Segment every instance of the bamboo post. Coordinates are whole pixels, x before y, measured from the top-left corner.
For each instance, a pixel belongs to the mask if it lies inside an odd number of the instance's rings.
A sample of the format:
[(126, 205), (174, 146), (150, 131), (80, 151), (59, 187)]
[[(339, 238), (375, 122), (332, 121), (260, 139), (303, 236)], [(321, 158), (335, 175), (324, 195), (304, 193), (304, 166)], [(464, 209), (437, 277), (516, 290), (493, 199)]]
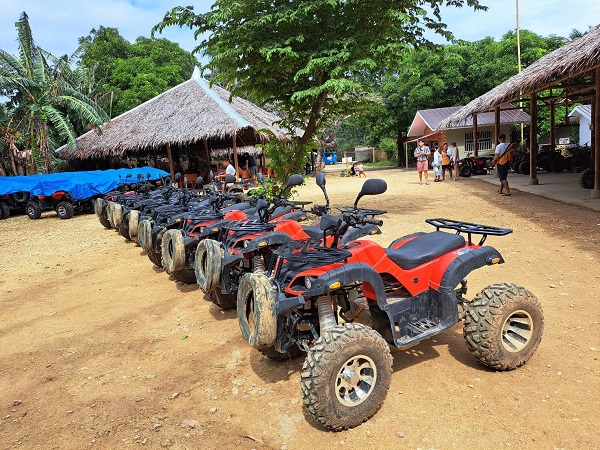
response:
[(207, 138), (206, 140), (205, 138), (203, 142), (204, 144), (205, 158), (206, 160), (208, 172), (207, 173), (208, 178), (209, 176), (208, 182), (212, 181), (210, 178), (211, 164)]
[(236, 173), (236, 180), (238, 180), (239, 174), (238, 158), (236, 140), (236, 134), (234, 131), (233, 138), (233, 147), (234, 161), (234, 165)]
[(538, 129), (537, 124), (537, 93), (531, 93), (530, 106), (531, 125), (530, 128), (530, 176), (529, 185), (538, 185), (539, 181), (537, 177), (537, 155), (538, 151), (537, 146), (537, 133)]
[(498, 137), (500, 133), (500, 108), (498, 105), (495, 109), (494, 133), (493, 142), (498, 142)]
[(599, 112), (600, 100), (600, 68), (597, 68), (595, 75), (595, 96), (592, 103), (593, 133), (594, 137), (593, 142), (594, 181), (594, 187), (591, 192), (591, 198), (597, 199), (600, 198), (600, 159), (598, 150), (600, 147), (600, 116)]
[[(555, 104), (554, 100), (550, 100), (550, 143), (553, 147), (556, 143), (555, 128)], [(552, 89), (550, 89), (550, 95), (552, 98)]]
[(167, 145), (167, 154), (169, 162), (169, 165), (171, 177), (171, 182), (173, 183), (175, 182), (174, 171), (174, 166), (172, 156), (171, 147), (169, 142)]

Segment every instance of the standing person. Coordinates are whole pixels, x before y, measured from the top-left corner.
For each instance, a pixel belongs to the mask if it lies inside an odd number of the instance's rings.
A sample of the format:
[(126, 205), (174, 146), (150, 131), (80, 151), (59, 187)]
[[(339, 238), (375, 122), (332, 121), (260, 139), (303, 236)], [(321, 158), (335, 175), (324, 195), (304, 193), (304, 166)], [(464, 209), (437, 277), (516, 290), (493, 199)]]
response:
[(439, 147), (435, 147), (435, 150), (433, 155), (433, 159), (432, 163), (435, 177), (434, 182), (440, 182), (443, 180), (441, 179), (442, 173), (442, 163), (443, 157), (439, 150)]
[(417, 169), (419, 176), (419, 184), (422, 185), (423, 177), (423, 172), (425, 175), (425, 182), (428, 186), (428, 166), (429, 164), (428, 157), (431, 153), (429, 147), (425, 145), (424, 141), (418, 140), (418, 145), (414, 152), (414, 156), (417, 160)]
[(453, 165), (451, 159), (451, 154), (449, 154), (448, 144), (444, 143), (441, 151), (442, 159), (442, 177), (441, 181), (445, 181), (445, 176), (446, 170), (448, 170), (450, 174), (450, 178), (452, 178), (452, 169)]
[(257, 165), (254, 157), (250, 154), (249, 153), (245, 153), (246, 170), (248, 171), (250, 179), (254, 182), (255, 182), (257, 173)]
[(452, 163), (454, 167), (454, 178), (453, 178), (455, 181), (459, 179), (459, 162), (460, 160), (459, 155), (459, 151), (456, 142), (451, 142), (450, 149), (449, 149), (452, 153), (452, 158), (451, 156)]
[(512, 150), (512, 145), (505, 143), (505, 135), (501, 133), (498, 137), (498, 143), (495, 149), (495, 155), (493, 163), (497, 168), (499, 179), (501, 184), (498, 193), (504, 196), (510, 196), (511, 193), (507, 179), (508, 172), (510, 167), (510, 162)]

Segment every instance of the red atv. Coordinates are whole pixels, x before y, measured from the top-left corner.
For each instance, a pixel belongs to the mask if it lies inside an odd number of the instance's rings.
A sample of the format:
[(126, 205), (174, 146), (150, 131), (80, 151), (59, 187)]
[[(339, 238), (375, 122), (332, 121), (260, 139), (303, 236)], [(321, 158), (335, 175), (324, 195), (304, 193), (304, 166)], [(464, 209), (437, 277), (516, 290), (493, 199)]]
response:
[(93, 199), (75, 200), (67, 191), (57, 191), (51, 196), (32, 196), (27, 203), (25, 209), (26, 213), (30, 219), (39, 219), (43, 211), (55, 209), (58, 217), (62, 219), (69, 219), (73, 217), (76, 212), (94, 212)]
[[(317, 420), (330, 429), (341, 430), (356, 426), (373, 416), (383, 404), (391, 380), (392, 360), (388, 343), (404, 350), (453, 326), (464, 318), (463, 332), (468, 348), (480, 362), (497, 370), (511, 370), (525, 364), (539, 345), (544, 327), (543, 313), (538, 299), (528, 289), (512, 284), (495, 284), (485, 288), (471, 301), (465, 298), (467, 287), (466, 275), (477, 268), (503, 263), (503, 258), (495, 248), (483, 245), (488, 236), (504, 236), (513, 230), (444, 219), (427, 219), (437, 229), (433, 232), (413, 234), (397, 239), (386, 249), (368, 240), (354, 241), (338, 247), (326, 247), (315, 241), (292, 242), (279, 248), (271, 276), (253, 273), (242, 277), (237, 296), (238, 318), (243, 338), (271, 359), (285, 359), (297, 355), (301, 349), (308, 353), (300, 376), (305, 407)], [(323, 216), (321, 228), (340, 236), (349, 225), (374, 220), (365, 218), (371, 211), (356, 207), (360, 197), (384, 191), (383, 180), (371, 179), (365, 182), (353, 208), (346, 208), (343, 221), (331, 216)], [(476, 245), (471, 239), (474, 235), (482, 236)]]
[[(219, 305), (227, 309), (236, 307), (236, 294), (241, 277), (248, 272), (265, 272), (274, 259), (273, 252), (280, 246), (292, 241), (313, 238), (318, 240), (322, 239), (329, 245), (333, 245), (334, 236), (323, 231), (319, 225), (302, 225), (294, 220), (266, 221), (267, 220), (232, 222), (222, 227), (217, 239), (205, 239), (198, 244), (196, 259), (196, 278), (201, 288), (209, 298), (222, 297), (229, 295), (230, 301)], [(357, 224), (349, 228), (340, 239), (342, 243), (351, 241), (367, 235), (382, 233), (376, 225), (368, 224)], [(326, 179), (324, 173), (317, 173), (316, 182), (325, 195), (326, 206), (314, 205), (311, 212), (319, 217), (329, 212), (329, 201), (325, 187)], [(300, 202), (274, 198), (275, 205), (300, 208), (311, 202)], [(302, 176), (294, 175), (302, 180)], [(380, 215), (386, 211), (378, 211)]]

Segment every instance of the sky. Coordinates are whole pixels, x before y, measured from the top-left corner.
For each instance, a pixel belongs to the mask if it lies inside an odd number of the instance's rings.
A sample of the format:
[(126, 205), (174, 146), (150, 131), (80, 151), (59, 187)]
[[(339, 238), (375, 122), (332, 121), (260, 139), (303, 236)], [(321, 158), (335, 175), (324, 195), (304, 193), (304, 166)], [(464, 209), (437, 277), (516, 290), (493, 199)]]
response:
[[(24, 10), (28, 14), (30, 26), (37, 45), (56, 56), (71, 55), (78, 47), (78, 38), (88, 36), (91, 30), (100, 26), (116, 28), (125, 39), (133, 43), (138, 36), (149, 37), (151, 28), (161, 21), (167, 11), (176, 6), (193, 4), (196, 12), (205, 12), (210, 10), (213, 0), (63, 0), (0, 0), (0, 49), (14, 55), (18, 54), (17, 33), (14, 25)], [(567, 37), (574, 28), (586, 32), (589, 26), (600, 24), (600, 0), (519, 0), (519, 28), (529, 30), (543, 36), (556, 35)], [(456, 37), (468, 41), (475, 41), (490, 35), (498, 40), (505, 33), (516, 28), (516, 0), (479, 0), (490, 9), (486, 12), (474, 11), (468, 7), (443, 9), (442, 18)], [(191, 52), (197, 44), (193, 37), (193, 31), (188, 28), (169, 27), (158, 36), (177, 42), (184, 49)], [(443, 43), (441, 37), (434, 42)]]

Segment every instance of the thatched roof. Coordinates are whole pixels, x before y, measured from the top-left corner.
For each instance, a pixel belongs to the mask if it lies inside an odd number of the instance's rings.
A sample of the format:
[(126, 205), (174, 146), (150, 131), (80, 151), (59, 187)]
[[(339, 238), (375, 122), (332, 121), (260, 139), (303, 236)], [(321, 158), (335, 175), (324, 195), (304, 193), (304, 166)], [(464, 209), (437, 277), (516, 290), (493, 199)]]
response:
[(175, 146), (183, 146), (207, 139), (211, 149), (232, 147), (234, 133), (238, 146), (254, 145), (262, 141), (256, 130), (268, 129), (281, 139), (289, 138), (285, 131), (274, 123), (280, 119), (254, 104), (239, 97), (235, 97), (230, 101), (230, 93), (216, 85), (211, 88), (206, 80), (202, 78), (196, 68), (191, 79), (169, 90), (104, 124), (101, 128), (101, 134), (94, 130), (88, 132), (76, 139), (76, 148), (70, 149), (64, 146), (57, 151), (59, 157), (66, 159), (79, 159), (104, 158), (163, 148), (168, 144)]
[(491, 110), (496, 107), (506, 103), (514, 102), (529, 94), (550, 88), (553, 84), (571, 77), (582, 75), (600, 65), (600, 24), (583, 36), (544, 56), (518, 74), (481, 96), (473, 100), (457, 112), (438, 124), (437, 130), (445, 129), (457, 124), (473, 114)]

